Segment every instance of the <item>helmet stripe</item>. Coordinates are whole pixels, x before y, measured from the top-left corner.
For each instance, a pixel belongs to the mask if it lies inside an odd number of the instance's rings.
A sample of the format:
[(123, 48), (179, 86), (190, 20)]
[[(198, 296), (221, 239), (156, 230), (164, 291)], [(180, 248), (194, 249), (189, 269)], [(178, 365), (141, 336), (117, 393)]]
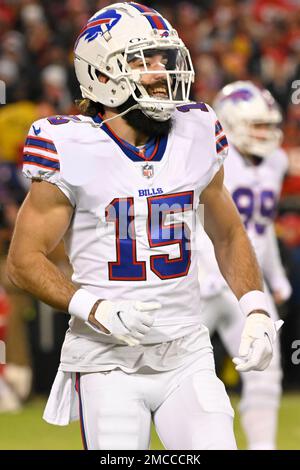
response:
[(168, 30), (168, 28), (166, 24), (160, 16), (156, 15), (155, 16), (149, 15), (145, 15), (145, 16), (148, 20), (154, 29), (164, 30)]
[(152, 13), (148, 15), (146, 14), (144, 15), (147, 19), (153, 28), (154, 29), (158, 29), (169, 30), (169, 29), (163, 17), (155, 10), (146, 6), (136, 3), (130, 2), (129, 4), (138, 10), (139, 12), (144, 13)]
[(146, 6), (139, 3), (134, 2), (130, 2), (129, 4), (134, 7), (139, 11), (143, 13), (145, 12), (149, 12), (154, 13), (158, 15), (159, 13), (155, 10), (152, 8)]

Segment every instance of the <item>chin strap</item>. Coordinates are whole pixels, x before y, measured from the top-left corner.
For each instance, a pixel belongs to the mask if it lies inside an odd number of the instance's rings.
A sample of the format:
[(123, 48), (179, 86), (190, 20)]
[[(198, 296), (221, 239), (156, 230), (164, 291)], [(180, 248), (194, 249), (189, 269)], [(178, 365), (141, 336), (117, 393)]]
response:
[(88, 124), (92, 126), (93, 127), (98, 127), (100, 128), (109, 121), (110, 121), (118, 117), (121, 117), (126, 114), (130, 111), (136, 109), (141, 109), (139, 105), (140, 104), (136, 104), (130, 107), (126, 110), (110, 118), (108, 118), (104, 120), (100, 123), (97, 123), (89, 121), (74, 121), (76, 120), (72, 121), (77, 124)]
[(129, 112), (135, 109), (140, 109), (139, 105), (137, 104), (135, 104), (124, 111), (110, 118), (108, 118), (102, 121), (103, 122), (98, 124), (96, 123), (92, 124), (94, 128), (95, 127), (100, 127), (109, 121), (110, 121), (118, 117), (122, 117), (123, 116)]
[[(104, 119), (101, 123), (97, 123), (89, 121), (74, 121), (76, 120), (72, 121), (77, 124), (88, 124), (92, 126), (92, 127), (101, 128), (103, 125), (112, 120), (123, 116), (129, 112), (135, 109), (139, 109), (141, 111), (149, 118), (151, 118), (159, 122), (159, 120), (155, 119), (152, 115), (151, 117), (151, 110), (150, 112), (145, 109), (138, 103), (136, 103), (124, 111), (110, 118)], [(166, 120), (169, 118), (168, 116), (165, 120)], [(161, 120), (162, 123), (164, 120)]]

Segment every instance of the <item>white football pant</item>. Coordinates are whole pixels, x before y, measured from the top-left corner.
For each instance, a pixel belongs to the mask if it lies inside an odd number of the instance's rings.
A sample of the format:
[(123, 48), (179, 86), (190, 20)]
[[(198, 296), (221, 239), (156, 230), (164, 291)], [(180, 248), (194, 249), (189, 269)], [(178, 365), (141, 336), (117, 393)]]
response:
[(86, 373), (77, 373), (77, 389), (79, 396), (82, 434), (85, 448), (110, 450), (117, 449), (148, 449), (150, 444), (151, 419), (153, 420), (158, 434), (166, 449), (186, 449), (190, 450), (207, 449), (237, 449), (233, 432), (233, 412), (223, 383), (216, 377), (212, 349), (206, 348), (195, 354), (190, 356), (184, 365), (171, 371), (158, 372), (145, 367), (137, 372), (128, 374), (119, 369), (106, 372)]

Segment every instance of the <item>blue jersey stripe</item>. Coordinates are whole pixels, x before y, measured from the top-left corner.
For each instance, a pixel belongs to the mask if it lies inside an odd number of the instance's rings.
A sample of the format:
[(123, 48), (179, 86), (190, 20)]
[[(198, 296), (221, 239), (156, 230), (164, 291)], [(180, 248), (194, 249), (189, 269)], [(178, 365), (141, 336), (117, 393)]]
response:
[(218, 121), (216, 121), (215, 126), (215, 132), (216, 136), (220, 134), (223, 130), (221, 123)]
[(33, 155), (29, 153), (25, 153), (23, 156), (23, 160), (24, 164), (28, 163), (32, 164), (36, 164), (40, 166), (58, 171), (60, 170), (60, 166), (59, 161), (50, 160), (45, 157)]
[(57, 152), (56, 148), (53, 142), (49, 141), (46, 139), (32, 137), (28, 136), (25, 143), (25, 146), (32, 146), (47, 150), (48, 150), (54, 153), (58, 153)]
[(220, 140), (216, 142), (216, 147), (217, 153), (219, 153), (225, 148), (228, 146), (228, 142), (226, 136), (224, 135)]

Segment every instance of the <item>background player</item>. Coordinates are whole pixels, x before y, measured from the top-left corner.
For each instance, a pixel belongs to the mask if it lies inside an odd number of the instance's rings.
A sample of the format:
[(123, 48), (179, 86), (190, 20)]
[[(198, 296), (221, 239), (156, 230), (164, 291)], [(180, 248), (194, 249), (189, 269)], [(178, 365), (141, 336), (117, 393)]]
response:
[[(198, 309), (200, 298), (192, 226), (200, 198), (207, 210), (206, 229), (214, 243), (222, 272), (234, 291), (247, 318), (241, 346), (241, 367), (264, 369), (269, 363), (276, 334), (274, 324), (269, 317), (256, 260), (237, 212), (223, 185), (222, 165), (228, 143), (224, 134), (216, 136), (216, 116), (205, 104), (192, 104), (187, 100), (194, 74), (188, 51), (169, 23), (153, 9), (132, 2), (110, 6), (96, 13), (82, 30), (75, 45), (75, 68), (86, 106), (85, 115), (52, 117), (34, 122), (24, 148), (24, 173), (34, 181), (19, 215), (8, 259), (8, 269), (11, 279), (19, 286), (60, 310), (69, 311), (72, 317), (63, 347), (60, 366), (45, 413), (46, 420), (58, 424), (66, 424), (80, 412), (85, 446), (92, 449), (147, 448), (149, 444), (151, 415), (162, 440), (167, 448), (236, 448), (232, 428), (232, 410), (222, 385), (215, 374), (211, 348), (206, 328), (200, 325)], [(72, 283), (48, 259), (48, 255), (63, 237), (74, 271)], [(243, 255), (242, 262), (236, 263), (236, 252)]]
[[(279, 304), (289, 299), (291, 289), (281, 262), (274, 229), (273, 221), (284, 175), (287, 169), (288, 162), (285, 152), (280, 148), (281, 134), (279, 127), (282, 119), (281, 114), (273, 98), (267, 90), (260, 89), (249, 81), (238, 81), (225, 86), (215, 99), (214, 107), (223, 125), (231, 144), (228, 158), (225, 164), (225, 182), (239, 211), (255, 250), (266, 281), (272, 292), (274, 300), (266, 287), (271, 316), (275, 321), (278, 317), (274, 301)], [(277, 342), (271, 364), (262, 374), (255, 372), (242, 374), (243, 388), (240, 410), (243, 424), (248, 440), (249, 449), (274, 449), (278, 408), (281, 394), (281, 371), (279, 347)], [(203, 243), (200, 247), (200, 259), (199, 263), (203, 303), (202, 320), (212, 333), (217, 330), (225, 346), (232, 357), (237, 354), (240, 335), (243, 327), (243, 323), (236, 300), (217, 267), (211, 243), (203, 232)]]

